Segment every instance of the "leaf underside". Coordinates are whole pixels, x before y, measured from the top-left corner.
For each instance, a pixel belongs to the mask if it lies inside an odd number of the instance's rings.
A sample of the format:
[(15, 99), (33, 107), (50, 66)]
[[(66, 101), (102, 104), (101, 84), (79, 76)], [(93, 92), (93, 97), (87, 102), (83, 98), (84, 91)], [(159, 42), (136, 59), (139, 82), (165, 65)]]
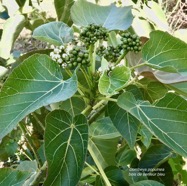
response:
[(124, 30), (128, 29), (131, 25), (133, 20), (133, 17), (131, 11), (132, 6), (121, 7), (117, 7), (113, 4), (112, 4), (108, 6), (101, 6), (85, 1), (79, 0), (74, 3), (74, 4), (71, 9), (71, 16), (74, 23), (79, 26), (86, 26), (90, 24), (92, 24), (101, 25), (109, 30)]

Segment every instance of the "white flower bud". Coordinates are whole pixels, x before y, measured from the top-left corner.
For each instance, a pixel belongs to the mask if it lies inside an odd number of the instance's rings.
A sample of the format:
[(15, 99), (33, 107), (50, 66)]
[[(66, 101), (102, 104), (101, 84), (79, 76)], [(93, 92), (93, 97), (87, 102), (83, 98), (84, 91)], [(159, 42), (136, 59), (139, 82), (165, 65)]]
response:
[(68, 55), (65, 53), (63, 55), (62, 53), (62, 58), (64, 58)]
[(60, 58), (57, 60), (58, 63), (62, 63), (63, 60)]
[(53, 45), (51, 45), (50, 48), (53, 49), (56, 47)]
[(62, 65), (62, 68), (66, 68), (67, 66), (66, 62), (65, 64), (64, 62)]
[(59, 48), (60, 50), (64, 49), (64, 46), (62, 44)]
[(53, 57), (55, 55), (54, 52), (50, 52), (50, 56)]
[(60, 51), (58, 48), (55, 48), (54, 51), (54, 53), (58, 54)]
[(55, 55), (56, 59), (57, 59), (61, 58), (60, 54), (57, 54)]

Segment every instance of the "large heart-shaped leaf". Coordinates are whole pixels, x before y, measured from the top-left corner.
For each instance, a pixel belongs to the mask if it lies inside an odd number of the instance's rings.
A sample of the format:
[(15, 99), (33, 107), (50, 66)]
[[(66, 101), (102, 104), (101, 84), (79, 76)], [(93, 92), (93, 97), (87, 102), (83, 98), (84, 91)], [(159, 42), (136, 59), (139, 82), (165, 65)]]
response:
[(71, 16), (74, 23), (79, 26), (87, 26), (88, 24), (92, 24), (101, 25), (106, 28), (110, 30), (125, 30), (129, 28), (131, 26), (133, 18), (131, 11), (132, 7), (131, 6), (123, 7), (117, 7), (113, 4), (112, 4), (108, 6), (100, 6), (83, 0), (79, 0), (74, 3), (74, 4), (71, 9)]
[[(175, 107), (177, 97), (175, 96), (174, 95), (175, 99), (162, 99), (162, 104), (158, 102), (159, 103), (155, 105), (151, 105), (149, 102), (145, 101), (137, 101), (134, 97), (131, 92), (127, 92), (119, 96), (117, 104), (123, 109), (131, 114), (135, 117), (147, 127), (153, 135), (154, 135), (165, 144), (172, 149), (181, 155), (186, 157), (187, 155), (187, 139), (186, 141), (187, 133), (187, 111), (183, 109), (184, 105), (183, 107), (178, 107), (178, 104)], [(178, 97), (179, 102), (178, 103), (181, 103), (181, 97)], [(183, 99), (184, 100), (182, 101), (186, 103), (185, 105), (187, 106), (187, 102)]]
[(117, 92), (126, 85), (130, 79), (131, 72), (129, 68), (124, 66), (120, 67), (121, 66), (116, 66), (111, 72), (107, 73), (107, 71), (104, 71), (102, 75), (99, 80), (99, 90), (101, 94), (109, 96), (119, 93)]
[(48, 175), (44, 185), (49, 186), (47, 185), (54, 186), (72, 186), (77, 185), (78, 181), (79, 181), (84, 164), (87, 149), (88, 135), (88, 130), (87, 119), (82, 115), (78, 115), (73, 118), (68, 112), (61, 110), (55, 110), (48, 115), (46, 119), (45, 143), (45, 152), (48, 163)]
[(62, 45), (62, 44), (70, 42), (73, 38), (73, 29), (67, 26), (65, 23), (61, 22), (51, 22), (42, 25), (36, 28), (33, 33), (33, 37), (37, 39), (42, 41), (49, 42), (51, 44), (58, 45)]
[(144, 46), (142, 50), (143, 58), (148, 64), (154, 68), (169, 72), (185, 72), (187, 69), (187, 62), (186, 64), (187, 58), (187, 44), (179, 39), (172, 36), (166, 32), (158, 31), (153, 31), (150, 35), (150, 39)]
[(67, 24), (70, 25), (72, 24), (72, 22), (70, 14), (70, 9), (74, 2), (74, 0), (63, 0), (65, 1), (59, 0), (54, 0), (55, 9), (57, 14), (58, 20), (61, 21), (62, 21)]
[(37, 54), (30, 57), (24, 61), (21, 65), (14, 69), (12, 73), (7, 80), (2, 89), (0, 93), (0, 117), (1, 115), (0, 124), (0, 139), (2, 138), (14, 128), (20, 120), (22, 120), (25, 116), (39, 108), (46, 105), (68, 99), (77, 91), (77, 78), (75, 73), (70, 79), (64, 81), (59, 65), (46, 55)]
[(11, 186), (15, 185), (16, 186), (21, 186), (23, 185), (25, 180), (31, 175), (31, 172), (27, 171), (13, 170), (15, 169), (9, 168), (1, 168), (0, 171), (0, 186)]

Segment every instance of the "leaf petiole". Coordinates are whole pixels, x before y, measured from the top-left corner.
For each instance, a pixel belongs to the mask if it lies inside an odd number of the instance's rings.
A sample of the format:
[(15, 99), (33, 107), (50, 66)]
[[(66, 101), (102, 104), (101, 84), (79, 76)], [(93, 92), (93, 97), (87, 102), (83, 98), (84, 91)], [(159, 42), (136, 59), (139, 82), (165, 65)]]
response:
[(105, 173), (101, 165), (94, 152), (89, 144), (88, 145), (88, 150), (94, 161), (97, 167), (98, 168), (101, 175), (106, 185), (107, 186), (112, 186)]

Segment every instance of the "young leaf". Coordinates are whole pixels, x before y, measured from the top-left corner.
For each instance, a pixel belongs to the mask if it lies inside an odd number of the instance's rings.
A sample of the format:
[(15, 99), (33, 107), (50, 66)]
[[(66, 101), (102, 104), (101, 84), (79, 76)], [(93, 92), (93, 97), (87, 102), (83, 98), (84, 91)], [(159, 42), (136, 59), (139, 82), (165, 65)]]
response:
[[(165, 106), (160, 107), (156, 105), (151, 105), (149, 102), (145, 101), (136, 101), (134, 97), (131, 93), (127, 92), (119, 96), (117, 104), (123, 109), (131, 114), (135, 117), (147, 127), (153, 135), (154, 135), (165, 144), (172, 149), (183, 156), (187, 157), (187, 143), (186, 139), (187, 135), (187, 111), (178, 109), (176, 106), (176, 108), (172, 108), (168, 107), (168, 102), (165, 102)], [(171, 103), (174, 100), (170, 100)]]
[(109, 30), (125, 30), (129, 28), (131, 26), (133, 18), (131, 11), (132, 7), (131, 6), (121, 7), (117, 7), (113, 4), (112, 4), (108, 6), (101, 6), (85, 1), (81, 0), (77, 0), (74, 4), (71, 9), (71, 16), (74, 23), (79, 26), (87, 26), (88, 24), (92, 24), (101, 25)]
[(159, 164), (164, 162), (165, 161), (170, 157), (173, 155), (171, 154), (173, 154), (171, 149), (166, 146), (162, 144), (158, 144), (160, 145), (155, 145), (150, 147), (143, 155), (143, 156), (140, 161), (139, 163), (139, 167), (142, 168), (153, 168), (157, 166), (157, 168)]
[(67, 26), (65, 23), (61, 22), (51, 22), (42, 25), (36, 28), (33, 33), (33, 37), (37, 39), (42, 41), (49, 42), (51, 44), (58, 45), (62, 45), (69, 42), (73, 39), (73, 29)]
[(3, 32), (1, 37), (0, 46), (0, 57), (5, 58), (3, 59), (8, 59), (10, 57), (10, 53), (12, 48), (12, 46), (14, 42), (20, 33), (24, 26), (25, 22), (25, 17), (22, 15), (16, 15), (8, 19), (4, 25)]
[(72, 22), (70, 15), (70, 9), (74, 2), (74, 0), (64, 0), (66, 1), (59, 0), (55, 0), (54, 2), (55, 8), (57, 15), (59, 21), (62, 21), (70, 26), (71, 26)]
[(11, 168), (1, 168), (0, 171), (0, 186), (11, 186), (15, 185), (17, 186), (21, 186), (23, 185), (25, 180), (29, 177), (31, 173), (29, 171), (25, 171), (15, 170)]
[(64, 81), (62, 75), (61, 70), (57, 63), (53, 61), (46, 55), (35, 54), (24, 61), (21, 65), (14, 69), (12, 73), (7, 80), (4, 85), (0, 93), (0, 103), (1, 101), (0, 110), (0, 114), (1, 118), (0, 123), (0, 139), (10, 132), (17, 124), (21, 120), (27, 115), (32, 112), (41, 107), (56, 102), (62, 101), (67, 99), (71, 97), (77, 90), (77, 78), (75, 73), (70, 79)]
[(169, 34), (165, 32), (159, 31), (155, 31), (151, 32), (149, 41), (145, 44), (142, 50), (143, 58), (151, 67), (161, 70), (169, 72), (182, 72), (186, 71), (187, 67), (187, 62), (186, 64), (187, 58), (187, 51), (186, 53), (187, 48), (187, 44), (179, 39), (174, 37)]
[(48, 163), (48, 175), (46, 180), (44, 183), (45, 186), (51, 185), (49, 186), (68, 186), (77, 185), (78, 181), (79, 181), (84, 164), (87, 149), (88, 135), (88, 130), (87, 119), (82, 115), (78, 115), (73, 118), (70, 114), (65, 111), (61, 110), (55, 110), (48, 115), (46, 119), (45, 143), (45, 152)]
[(108, 114), (110, 117), (113, 123), (116, 128), (127, 142), (130, 148), (133, 149), (135, 144), (137, 134), (138, 130), (139, 122), (136, 118), (129, 113), (125, 111), (121, 108), (115, 103), (111, 102), (109, 102), (108, 107)]
[(118, 91), (126, 85), (130, 79), (131, 72), (130, 69), (124, 66), (122, 67), (116, 66), (112, 71), (108, 73), (105, 70), (99, 80), (99, 85), (98, 85), (100, 93), (104, 95), (110, 96), (118, 93)]

